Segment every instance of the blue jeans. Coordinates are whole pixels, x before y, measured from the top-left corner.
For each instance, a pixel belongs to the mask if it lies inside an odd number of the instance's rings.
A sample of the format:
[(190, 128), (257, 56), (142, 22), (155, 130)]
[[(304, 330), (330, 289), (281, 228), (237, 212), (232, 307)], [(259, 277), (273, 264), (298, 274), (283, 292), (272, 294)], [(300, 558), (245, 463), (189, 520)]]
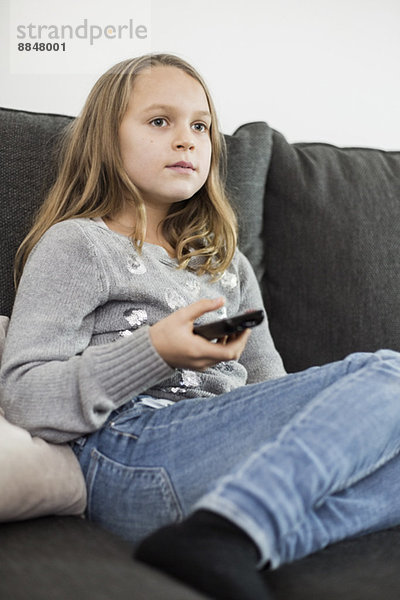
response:
[(344, 538), (400, 524), (400, 354), (384, 349), (374, 354), (356, 353), (339, 362), (289, 375), (277, 380), (243, 387), (211, 399), (187, 399), (165, 408), (154, 409), (144, 405), (138, 397), (113, 413), (102, 429), (78, 441), (74, 447), (85, 475), (88, 491), (88, 517), (134, 543), (162, 525), (179, 520), (197, 508), (212, 510), (231, 520), (247, 532), (259, 548), (262, 566), (269, 560), (272, 569), (306, 555)]

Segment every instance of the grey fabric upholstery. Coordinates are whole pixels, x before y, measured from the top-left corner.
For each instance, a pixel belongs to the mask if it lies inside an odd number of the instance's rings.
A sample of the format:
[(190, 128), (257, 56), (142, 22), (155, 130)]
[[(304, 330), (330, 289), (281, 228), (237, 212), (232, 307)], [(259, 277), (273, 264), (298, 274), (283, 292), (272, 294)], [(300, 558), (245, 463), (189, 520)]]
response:
[(15, 253), (22, 240), (29, 230), (34, 214), (51, 182), (51, 173), (54, 173), (53, 150), (58, 134), (71, 119), (63, 116), (41, 114), (0, 108), (0, 115), (0, 280), (1, 284), (0, 303), (0, 314), (10, 316), (14, 296), (13, 277), (12, 273)]
[(289, 144), (280, 133), (273, 132), (273, 149), (266, 187), (264, 211), (265, 275), (263, 281), (263, 290), (268, 303), (272, 335), (289, 371), (297, 371), (313, 365), (323, 364), (342, 358), (353, 351), (373, 351), (382, 347), (400, 350), (400, 152), (386, 152), (374, 149), (340, 148), (325, 144)]
[(140, 563), (133, 561), (131, 545), (89, 522), (77, 517), (48, 517), (24, 522), (0, 524), (0, 599), (5, 600), (183, 600), (204, 600), (204, 596), (182, 584)]
[(264, 189), (272, 153), (272, 147), (273, 131), (265, 122), (248, 123), (238, 128), (232, 136), (225, 136), (227, 147), (227, 189), (229, 197), (238, 217), (239, 227), (239, 246), (241, 250), (249, 259), (260, 282), (265, 269), (263, 236)]

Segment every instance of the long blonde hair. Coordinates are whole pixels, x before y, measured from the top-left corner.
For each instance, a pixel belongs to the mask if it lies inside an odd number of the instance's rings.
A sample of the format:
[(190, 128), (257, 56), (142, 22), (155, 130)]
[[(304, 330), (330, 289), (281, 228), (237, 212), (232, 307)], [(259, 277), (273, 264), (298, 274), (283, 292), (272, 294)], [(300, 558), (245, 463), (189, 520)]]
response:
[(146, 232), (146, 213), (139, 190), (129, 178), (123, 165), (119, 144), (119, 127), (127, 108), (135, 79), (140, 72), (153, 66), (170, 66), (179, 68), (195, 79), (202, 85), (208, 101), (212, 122), (210, 130), (212, 153), (209, 175), (203, 187), (189, 199), (173, 204), (162, 224), (162, 230), (167, 240), (175, 249), (179, 266), (186, 269), (192, 256), (202, 256), (202, 261), (195, 261), (198, 274), (208, 273), (215, 277), (222, 273), (231, 262), (236, 247), (237, 227), (235, 215), (224, 190), (225, 160), (225, 141), (218, 129), (217, 116), (210, 94), (204, 81), (194, 68), (179, 57), (168, 54), (149, 54), (118, 63), (101, 76), (92, 89), (81, 113), (66, 129), (62, 138), (59, 159), (58, 175), (37, 214), (33, 226), (17, 251), (15, 265), (15, 280), (17, 285), (30, 252), (46, 231), (57, 222), (78, 217), (83, 218), (104, 217), (118, 213), (123, 201), (129, 202), (135, 210), (135, 227), (132, 233), (132, 240), (140, 252)]

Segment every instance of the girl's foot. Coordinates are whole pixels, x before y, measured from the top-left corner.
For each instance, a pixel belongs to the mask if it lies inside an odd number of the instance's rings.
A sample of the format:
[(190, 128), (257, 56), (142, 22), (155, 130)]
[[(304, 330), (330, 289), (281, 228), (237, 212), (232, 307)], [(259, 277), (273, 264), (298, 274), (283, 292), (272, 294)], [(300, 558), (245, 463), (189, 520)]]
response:
[(267, 600), (272, 598), (261, 575), (257, 570), (258, 554), (257, 547), (244, 531), (226, 519), (212, 512), (200, 509), (181, 523), (164, 527), (148, 537), (139, 545), (135, 552), (135, 558), (160, 570), (217, 600)]

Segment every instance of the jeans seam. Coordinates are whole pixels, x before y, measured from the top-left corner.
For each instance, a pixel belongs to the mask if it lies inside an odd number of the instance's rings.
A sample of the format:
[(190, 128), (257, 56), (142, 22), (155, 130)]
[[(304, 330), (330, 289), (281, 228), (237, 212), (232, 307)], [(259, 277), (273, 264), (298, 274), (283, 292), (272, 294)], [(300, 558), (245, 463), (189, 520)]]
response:
[(394, 450), (390, 453), (384, 456), (379, 460), (368, 468), (361, 472), (361, 475), (348, 478), (342, 487), (338, 488), (332, 495), (339, 493), (347, 488), (352, 486), (370, 475), (390, 461), (397, 456), (400, 452), (400, 447)]
[(140, 436), (136, 435), (137, 434), (132, 434), (128, 432), (123, 432), (117, 429), (114, 429), (110, 424), (109, 428), (112, 434), (118, 436), (126, 437), (137, 441), (138, 440)]

